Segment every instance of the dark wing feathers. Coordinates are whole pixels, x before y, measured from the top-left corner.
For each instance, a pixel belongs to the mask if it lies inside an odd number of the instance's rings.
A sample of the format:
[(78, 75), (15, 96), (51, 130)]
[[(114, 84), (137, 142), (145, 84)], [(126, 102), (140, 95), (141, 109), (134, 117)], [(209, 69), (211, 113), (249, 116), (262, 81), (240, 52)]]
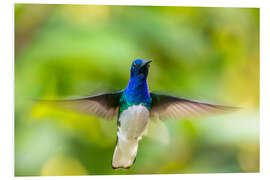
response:
[(223, 113), (228, 112), (235, 110), (239, 109), (238, 108), (227, 106), (217, 105), (196, 101), (182, 98), (166, 95), (154, 93), (150, 93), (152, 100), (150, 115), (152, 119), (162, 119), (171, 118), (176, 119), (198, 117), (208, 115)]
[(79, 113), (83, 113), (90, 114), (104, 118), (110, 120), (117, 116), (119, 108), (120, 96), (121, 98), (122, 92), (116, 92), (114, 93), (106, 93), (92, 96), (84, 97), (76, 99), (51, 100), (35, 100), (42, 103), (47, 103), (53, 105), (55, 105), (60, 108), (75, 111)]
[[(196, 101), (177, 97), (166, 95), (154, 93), (150, 93), (152, 100), (150, 114), (151, 119), (164, 119), (168, 118), (179, 119), (196, 117), (215, 114), (223, 113), (233, 111), (239, 109), (239, 108), (227, 106), (217, 105)], [(118, 115), (120, 99), (122, 94), (122, 91), (118, 92), (112, 93), (107, 93), (75, 99), (53, 100), (34, 100), (42, 103), (46, 103), (58, 106), (59, 108), (76, 111), (76, 112), (90, 114), (98, 116), (107, 119), (112, 119)]]

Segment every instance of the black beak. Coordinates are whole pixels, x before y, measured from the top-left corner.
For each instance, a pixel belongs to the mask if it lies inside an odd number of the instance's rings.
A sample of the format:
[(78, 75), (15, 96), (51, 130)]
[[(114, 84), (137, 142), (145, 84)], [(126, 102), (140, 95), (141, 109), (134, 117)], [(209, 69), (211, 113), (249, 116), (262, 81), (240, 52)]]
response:
[(144, 62), (141, 67), (148, 66), (149, 67), (151, 65), (149, 65), (152, 61), (153, 60), (149, 60), (145, 62)]

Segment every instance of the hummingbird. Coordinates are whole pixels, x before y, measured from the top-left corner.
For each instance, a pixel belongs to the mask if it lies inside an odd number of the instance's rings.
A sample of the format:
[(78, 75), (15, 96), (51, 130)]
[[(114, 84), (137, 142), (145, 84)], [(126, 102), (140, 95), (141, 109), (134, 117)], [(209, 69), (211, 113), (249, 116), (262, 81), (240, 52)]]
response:
[(59, 107), (70, 109), (81, 113), (85, 113), (97, 116), (109, 120), (117, 119), (117, 140), (111, 163), (112, 169), (128, 169), (134, 164), (136, 157), (139, 142), (146, 133), (147, 127), (150, 120), (182, 119), (229, 112), (237, 109), (236, 107), (226, 106), (214, 104), (168, 95), (150, 92), (148, 87), (147, 80), (150, 64), (153, 60), (135, 59), (131, 65), (129, 81), (125, 89), (117, 92), (105, 93), (73, 99), (53, 100), (40, 100), (47, 102), (52, 102), (61, 106)]

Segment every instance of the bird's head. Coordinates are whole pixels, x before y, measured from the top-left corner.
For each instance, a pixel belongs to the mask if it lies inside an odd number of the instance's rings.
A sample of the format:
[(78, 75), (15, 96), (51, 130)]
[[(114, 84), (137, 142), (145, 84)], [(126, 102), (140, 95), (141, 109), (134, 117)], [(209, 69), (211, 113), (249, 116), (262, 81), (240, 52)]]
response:
[(132, 79), (133, 78), (146, 79), (148, 74), (148, 69), (149, 71), (150, 63), (153, 61), (151, 60), (137, 59), (132, 62), (130, 73)]

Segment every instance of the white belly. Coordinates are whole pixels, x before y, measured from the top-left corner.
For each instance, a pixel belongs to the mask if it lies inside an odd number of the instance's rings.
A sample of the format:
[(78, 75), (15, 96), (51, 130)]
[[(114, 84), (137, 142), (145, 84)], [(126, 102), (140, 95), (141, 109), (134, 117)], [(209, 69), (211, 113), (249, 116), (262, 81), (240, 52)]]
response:
[(118, 137), (122, 139), (129, 140), (140, 140), (145, 131), (146, 130), (149, 118), (149, 112), (147, 108), (145, 106), (141, 105), (134, 105), (123, 111), (119, 118), (120, 123), (120, 127), (118, 127)]
[(112, 167), (117, 169), (118, 168), (129, 168), (134, 162), (136, 155), (139, 141), (144, 134), (147, 127), (148, 122), (149, 118), (149, 112), (147, 108), (142, 105), (134, 105), (123, 111), (119, 117), (120, 125), (118, 128), (118, 140), (117, 145), (114, 152), (112, 163)]

